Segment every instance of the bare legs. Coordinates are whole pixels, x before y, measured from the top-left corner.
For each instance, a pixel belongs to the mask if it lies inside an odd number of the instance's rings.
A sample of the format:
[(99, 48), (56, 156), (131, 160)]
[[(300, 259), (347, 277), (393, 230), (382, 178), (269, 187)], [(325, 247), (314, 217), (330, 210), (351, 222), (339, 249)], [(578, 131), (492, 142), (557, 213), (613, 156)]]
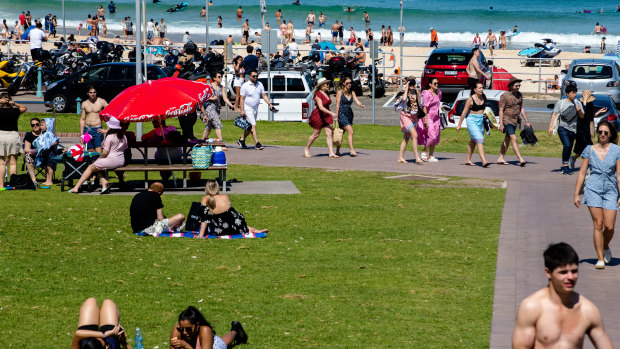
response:
[[(355, 152), (353, 145), (353, 134), (354, 134), (353, 130), (352, 125), (348, 125), (344, 127), (343, 128), (344, 132), (348, 133), (347, 134), (347, 138), (350, 149), (350, 156), (355, 156), (359, 155)], [(336, 155), (341, 155), (340, 152), (340, 146), (337, 146)]]
[(505, 162), (504, 157), (508, 149), (508, 144), (511, 143), (513, 151), (514, 151), (520, 162), (520, 163), (524, 163), (525, 161), (522, 157), (520, 153), (519, 147), (518, 147), (516, 135), (506, 135), (502, 144), (499, 157), (497, 161), (499, 163), (503, 163)]
[[(333, 131), (332, 127), (325, 127), (326, 138), (327, 146), (329, 154), (329, 157), (338, 157), (333, 151)], [(304, 157), (311, 157), (309, 150), (314, 141), (318, 138), (321, 132), (321, 129), (313, 129), (313, 133), (308, 139), (307, 145), (304, 150)]]
[(177, 230), (183, 223), (185, 219), (185, 216), (182, 214), (180, 213), (168, 218), (169, 224), (169, 228), (170, 226), (171, 230)]
[(234, 87), (235, 91), (235, 110), (240, 110), (240, 91), (241, 87), (240, 86), (236, 86)]
[(270, 231), (267, 229), (259, 229), (252, 227), (248, 226), (248, 229), (249, 233), (261, 233), (263, 232), (266, 233)]
[[(211, 131), (211, 129), (210, 127), (206, 127), (203, 133), (202, 138), (202, 139), (206, 139), (208, 138)], [(222, 135), (221, 129), (215, 129), (216, 136), (219, 140), (223, 140)]]
[[(100, 170), (96, 168), (93, 164), (90, 164), (86, 169), (76, 184), (71, 190), (71, 192), (73, 192), (77, 193), (82, 184), (91, 177), (92, 174), (95, 173), (99, 172)], [(102, 184), (103, 188), (106, 188), (109, 182), (105, 176), (101, 176), (102, 178)]]
[(413, 151), (414, 153), (416, 164), (422, 164), (423, 162), (419, 154), (418, 150), (417, 137), (417, 133), (415, 127), (411, 127), (409, 134), (404, 134), (401, 142), (398, 160), (397, 159), (398, 163), (406, 163), (408, 162), (404, 159), (404, 155), (408, 141), (411, 137)]
[(486, 159), (484, 151), (484, 145), (483, 143), (476, 143), (475, 141), (471, 140), (470, 140), (467, 153), (466, 162), (467, 165), (474, 165), (471, 160), (473, 153), (474, 149), (476, 145), (477, 144), (478, 152), (482, 161), (484, 168), (487, 164), (488, 166), (488, 161)]
[(616, 210), (606, 210), (602, 208), (594, 207), (589, 207), (593, 222), (593, 239), (598, 261), (603, 261), (603, 250), (609, 249), (609, 244), (614, 234), (616, 215)]
[(242, 139), (242, 141), (245, 141), (247, 136), (251, 133), (254, 141), (256, 143), (258, 143), (256, 125), (252, 125), (252, 129), (249, 131), (244, 131)]
[(17, 173), (17, 156), (15, 155), (10, 155), (8, 156), (4, 156), (0, 157), (0, 188), (4, 187), (4, 180), (6, 173), (6, 167), (7, 159), (8, 157), (9, 167), (9, 176)]

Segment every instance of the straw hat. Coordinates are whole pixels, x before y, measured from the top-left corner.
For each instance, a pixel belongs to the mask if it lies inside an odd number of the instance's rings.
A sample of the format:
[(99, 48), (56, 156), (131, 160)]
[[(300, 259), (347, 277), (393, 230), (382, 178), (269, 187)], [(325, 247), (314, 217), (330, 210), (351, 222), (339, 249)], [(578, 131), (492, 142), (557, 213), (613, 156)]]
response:
[(595, 98), (592, 94), (592, 91), (590, 90), (584, 90), (582, 93), (581, 101), (584, 105), (585, 104), (589, 103), (595, 100)]
[(320, 90), (321, 86), (327, 83), (330, 83), (331, 81), (326, 79), (326, 78), (323, 77), (318, 80), (316, 85), (313, 91), (313, 94), (315, 94)]
[(517, 78), (513, 76), (514, 77), (511, 77), (508, 83), (507, 87), (509, 88), (515, 83), (520, 82), (518, 83), (522, 82), (522, 80)]

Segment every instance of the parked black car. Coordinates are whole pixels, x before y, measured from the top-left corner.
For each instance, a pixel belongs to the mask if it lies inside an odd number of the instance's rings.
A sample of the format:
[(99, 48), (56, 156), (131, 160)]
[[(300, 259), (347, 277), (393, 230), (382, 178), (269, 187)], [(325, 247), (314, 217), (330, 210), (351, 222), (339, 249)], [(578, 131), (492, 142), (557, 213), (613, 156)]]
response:
[[(135, 63), (105, 63), (85, 68), (66, 79), (55, 82), (49, 85), (44, 96), (45, 101), (58, 102), (54, 106), (57, 112), (67, 112), (76, 109), (77, 104), (76, 100), (79, 96), (84, 101), (87, 97), (87, 86), (94, 85), (98, 92), (98, 96), (109, 102), (121, 92), (136, 83)], [(147, 76), (148, 80), (155, 80), (166, 77), (165, 73), (159, 66), (153, 65), (147, 65)]]

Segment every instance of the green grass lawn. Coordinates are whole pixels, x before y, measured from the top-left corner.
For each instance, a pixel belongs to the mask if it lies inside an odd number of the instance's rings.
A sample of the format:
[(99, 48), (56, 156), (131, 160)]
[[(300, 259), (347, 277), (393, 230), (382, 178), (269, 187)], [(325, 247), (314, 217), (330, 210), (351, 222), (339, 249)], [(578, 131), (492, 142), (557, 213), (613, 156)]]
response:
[[(77, 324), (79, 308), (85, 297), (112, 298), (120, 308), (121, 322), (132, 337), (136, 326), (143, 330), (147, 348), (167, 348), (169, 333), (180, 311), (190, 304), (200, 308), (219, 334), (227, 333), (231, 319), (242, 321), (249, 335), (249, 348), (361, 347), (366, 348), (487, 348), (491, 321), (497, 243), (505, 190), (470, 187), (444, 187), (445, 181), (423, 186), (418, 182), (383, 178), (390, 174), (373, 172), (336, 172), (317, 169), (283, 168), (231, 165), (238, 180), (292, 180), (302, 195), (232, 195), (231, 201), (253, 227), (270, 228), (269, 238), (241, 240), (204, 240), (137, 237), (130, 232), (128, 210), (131, 196), (79, 196), (53, 190), (0, 192), (4, 216), (0, 231), (0, 314), (0, 348), (67, 348)], [(263, 124), (265, 143), (296, 144), (311, 131), (306, 124)], [(359, 126), (359, 147), (386, 147), (399, 136), (396, 127)], [(191, 203), (201, 196), (163, 195), (164, 213), (187, 212)]]
[[(306, 123), (284, 122), (258, 122), (259, 139), (263, 144), (274, 145), (289, 145), (304, 146), (312, 130)], [(356, 148), (365, 149), (398, 150), (402, 139), (402, 134), (399, 126), (363, 125), (354, 125), (354, 143)], [(549, 136), (546, 131), (535, 131), (539, 141), (535, 147), (521, 147), (522, 156), (560, 157), (562, 147), (558, 136)], [(441, 132), (441, 141), (435, 151), (442, 152), (466, 153), (468, 143), (470, 139), (468, 132), (464, 129), (457, 133), (455, 129), (449, 128)], [(59, 114), (57, 118), (57, 132), (79, 132), (79, 114)], [(485, 149), (488, 154), (498, 154), (504, 136), (495, 129), (490, 136), (485, 139)], [(233, 125), (232, 120), (224, 120), (223, 136), (226, 141), (233, 142), (240, 136), (241, 130)], [(31, 117), (46, 117), (50, 114), (39, 114), (25, 113), (19, 120), (19, 130), (30, 130), (29, 121)], [(205, 125), (199, 121), (194, 126), (196, 137), (201, 137)], [(315, 143), (316, 146), (325, 146), (325, 137), (323, 132), (321, 136)], [(167, 125), (179, 126), (178, 119), (169, 119)], [(144, 132), (148, 132), (153, 126), (147, 122), (144, 126)], [(135, 124), (131, 124), (130, 130), (135, 130)], [(511, 148), (507, 155), (514, 155)], [(213, 131), (210, 137), (215, 137)]]

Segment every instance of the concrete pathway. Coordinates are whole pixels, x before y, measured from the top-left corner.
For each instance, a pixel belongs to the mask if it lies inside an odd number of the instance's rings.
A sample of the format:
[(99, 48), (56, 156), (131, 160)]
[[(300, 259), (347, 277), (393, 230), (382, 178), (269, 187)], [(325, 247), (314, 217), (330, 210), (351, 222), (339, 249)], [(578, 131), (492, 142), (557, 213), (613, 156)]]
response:
[[(367, 150), (358, 150), (359, 156), (354, 158), (345, 155), (338, 159), (328, 158), (326, 148), (311, 148), (313, 158), (303, 158), (303, 147), (281, 146), (266, 146), (261, 152), (252, 148), (244, 150), (232, 144), (226, 155), (229, 164), (247, 164), (272, 166), (322, 168), (338, 170), (357, 170), (489, 178), (505, 180), (508, 184), (500, 231), (490, 343), (490, 348), (509, 348), (516, 312), (522, 299), (546, 285), (542, 253), (550, 243), (563, 241), (572, 245), (581, 257), (579, 282), (576, 289), (596, 304), (602, 313), (606, 328), (615, 346), (620, 348), (620, 303), (615, 300), (616, 286), (620, 284), (620, 245), (614, 240), (610, 249), (617, 254), (611, 266), (602, 271), (593, 269), (596, 259), (592, 242), (592, 223), (586, 207), (578, 209), (571, 202), (577, 174), (570, 176), (561, 175), (557, 170), (560, 164), (559, 159), (529, 157), (527, 167), (521, 168), (514, 156), (506, 158), (511, 161), (512, 166), (492, 165), (488, 168), (464, 166), (465, 154), (438, 153), (439, 163), (419, 165), (410, 164), (397, 164), (397, 151)], [(480, 165), (479, 157), (474, 154), (474, 160)], [(490, 155), (489, 161), (496, 161), (497, 157)], [(407, 152), (406, 158), (411, 158), (413, 153)], [(585, 348), (591, 348), (591, 344), (587, 341)], [(229, 176), (234, 177), (232, 171)]]

